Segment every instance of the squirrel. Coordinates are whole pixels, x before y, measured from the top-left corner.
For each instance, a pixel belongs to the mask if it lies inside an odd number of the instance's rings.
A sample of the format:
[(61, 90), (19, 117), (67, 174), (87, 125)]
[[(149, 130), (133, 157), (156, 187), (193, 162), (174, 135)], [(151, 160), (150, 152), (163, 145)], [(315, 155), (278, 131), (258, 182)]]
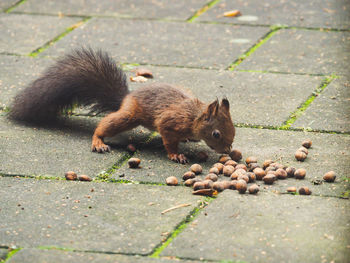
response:
[(219, 153), (229, 153), (235, 136), (235, 130), (229, 111), (229, 102), (225, 97), (221, 102), (217, 99), (208, 105), (188, 95), (173, 85), (158, 83), (148, 85), (131, 92), (128, 87), (126, 74), (121, 70), (107, 53), (100, 50), (95, 51), (90, 48), (79, 48), (66, 55), (49, 68), (37, 79), (15, 96), (8, 116), (13, 120), (29, 122), (37, 124), (45, 124), (56, 121), (60, 113), (77, 105), (90, 106), (93, 113), (110, 112), (99, 123), (92, 137), (91, 150), (99, 153), (110, 152), (110, 147), (104, 143), (104, 138), (113, 136), (141, 125), (151, 130), (155, 130), (161, 135), (163, 144), (170, 160), (184, 164), (188, 162), (184, 155), (178, 153), (178, 145), (181, 141), (192, 140), (197, 141), (204, 140), (209, 147)]

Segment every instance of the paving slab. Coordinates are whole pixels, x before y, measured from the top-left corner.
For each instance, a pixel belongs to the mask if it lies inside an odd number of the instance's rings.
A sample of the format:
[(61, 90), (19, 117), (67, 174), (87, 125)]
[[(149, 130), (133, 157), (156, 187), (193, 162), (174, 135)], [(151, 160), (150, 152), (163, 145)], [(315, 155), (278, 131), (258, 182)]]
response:
[(22, 14), (0, 14), (0, 33), (2, 37), (0, 41), (0, 52), (7, 53), (13, 53), (26, 55), (39, 48), (63, 32), (69, 27), (80, 21), (82, 18), (64, 17), (63, 18), (48, 16), (34, 16)]
[(240, 260), (244, 262), (344, 262), (348, 262), (350, 255), (349, 245), (350, 239), (349, 201), (335, 198), (328, 198), (281, 195), (274, 195), (270, 193), (264, 193), (256, 196), (248, 195), (240, 195), (235, 191), (225, 191), (207, 207), (198, 216), (188, 227), (173, 240), (161, 255), (174, 255), (187, 258), (201, 258), (215, 260)]
[(131, 83), (132, 87), (138, 88), (151, 82), (165, 82), (180, 86), (188, 90), (194, 95), (203, 101), (209, 103), (213, 101), (217, 98), (227, 97), (230, 102), (230, 110), (234, 122), (257, 125), (281, 126), (289, 117), (291, 113), (299, 106), (321, 85), (323, 78), (319, 77), (292, 75), (283, 75), (247, 72), (242, 72), (223, 70), (206, 70), (162, 67), (140, 66), (149, 69), (153, 72), (154, 79), (143, 83)]
[(8, 252), (8, 249), (4, 248), (0, 248), (0, 263), (1, 261), (1, 260), (5, 260), (7, 256)]
[[(237, 128), (234, 148), (242, 150), (243, 156), (243, 160), (249, 156), (256, 156), (261, 164), (266, 159), (273, 159), (288, 166), (292, 166), (296, 168), (305, 168), (307, 172), (306, 180), (297, 180), (293, 178), (286, 180), (280, 180), (271, 186), (266, 186), (260, 182), (258, 183), (263, 191), (276, 191), (285, 193), (288, 186), (294, 186), (298, 187), (305, 186), (309, 186), (315, 195), (340, 196), (350, 189), (348, 181), (350, 176), (350, 157), (349, 153), (350, 137), (345, 135), (295, 132), (287, 131), (268, 130), (245, 128)], [(219, 159), (219, 155), (210, 150), (204, 143), (189, 143), (181, 144), (180, 151), (189, 157), (190, 163), (186, 165), (181, 165), (174, 163), (167, 159), (166, 153), (162, 145), (161, 138), (157, 137), (148, 145), (144, 145), (134, 156), (142, 159), (141, 168), (137, 169), (129, 169), (126, 164), (112, 174), (114, 179), (125, 179), (135, 181), (159, 183), (165, 183), (165, 179), (169, 176), (176, 176), (182, 183), (182, 176), (184, 172), (188, 171), (191, 164), (198, 162), (197, 153), (200, 151), (206, 151), (209, 155), (208, 162), (202, 163), (204, 175), (208, 173), (210, 167)], [(295, 151), (301, 146), (301, 142), (308, 138), (313, 141), (313, 145), (309, 152), (308, 158), (303, 162), (299, 162), (295, 160), (294, 155)], [(333, 169), (337, 174), (338, 178), (335, 183), (322, 183), (322, 178), (324, 174)]]
[[(200, 21), (209, 21), (240, 24), (261, 25), (283, 25), (305, 27), (327, 28), (346, 29), (350, 29), (350, 20), (349, 16), (350, 4), (347, 0), (330, 1), (318, 0), (302, 1), (304, 0), (289, 1), (277, 0), (267, 1), (247, 0), (249, 1), (235, 0), (233, 1), (223, 0), (201, 15), (198, 19)], [(224, 12), (239, 9), (243, 16), (233, 17), (223, 17)]]
[(265, 43), (261, 46), (252, 54), (243, 61), (237, 68), (243, 70), (257, 70), (294, 73), (321, 74), (330, 74), (334, 73), (338, 75), (342, 74), (347, 75), (350, 62), (350, 46), (346, 44), (350, 41), (350, 32), (319, 31), (313, 30), (283, 29), (278, 31)]
[(318, 130), (323, 130), (343, 132), (350, 132), (350, 79), (345, 77), (334, 80), (312, 103), (306, 110), (302, 116), (300, 116), (292, 126), (293, 127), (310, 128)]
[[(2, 187), (0, 191), (1, 201), (0, 232), (0, 245), (5, 246), (17, 245), (17, 247), (32, 248), (44, 246), (50, 246), (87, 251), (99, 251), (129, 254), (149, 254), (199, 203), (203, 198), (186, 194), (186, 190), (182, 187), (166, 187), (156, 186), (127, 184), (73, 182), (0, 177)], [(160, 213), (168, 208), (188, 202), (189, 206), (163, 214)]]
[(188, 1), (184, 0), (174, 1), (168, 0), (164, 1), (156, 0), (157, 1), (151, 0), (146, 1), (142, 0), (124, 0), (116, 1), (100, 0), (76, 1), (72, 2), (68, 0), (60, 1), (50, 1), (41, 0), (37, 1), (28, 1), (19, 6), (15, 11), (18, 12), (55, 14), (60, 13), (66, 15), (100, 15), (139, 18), (166, 19), (178, 19), (185, 20), (191, 17), (198, 10), (204, 6), (207, 2), (206, 0), (200, 0)]
[(19, 1), (17, 0), (2, 0), (0, 3), (0, 11), (5, 11)]
[(65, 37), (40, 54), (42, 56), (60, 56), (70, 48), (74, 48), (79, 46), (83, 43), (92, 47), (98, 47), (110, 52), (119, 61), (133, 63), (142, 63), (196, 67), (226, 68), (239, 56), (252, 46), (261, 37), (268, 32), (268, 28), (247, 28), (239, 26), (188, 23), (178, 22), (127, 20), (122, 20), (107, 18), (94, 18), (75, 30)]

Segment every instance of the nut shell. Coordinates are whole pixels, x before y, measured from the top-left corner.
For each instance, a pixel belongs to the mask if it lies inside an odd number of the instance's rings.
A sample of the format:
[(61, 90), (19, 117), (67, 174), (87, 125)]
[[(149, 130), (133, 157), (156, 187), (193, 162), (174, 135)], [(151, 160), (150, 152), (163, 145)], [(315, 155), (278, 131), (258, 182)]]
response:
[(287, 192), (292, 193), (296, 193), (297, 191), (296, 187), (288, 187), (287, 190)]
[(236, 189), (240, 192), (238, 193), (243, 194), (245, 193), (247, 189), (247, 185), (246, 181), (242, 180), (238, 180), (236, 184)]
[(255, 168), (259, 168), (260, 167), (258, 163), (251, 163), (246, 167), (248, 167), (248, 171), (252, 172)]
[(141, 163), (141, 160), (138, 158), (130, 158), (128, 161), (129, 168), (138, 168), (140, 163)]
[(223, 182), (214, 182), (213, 185), (213, 189), (219, 192), (221, 192), (225, 190), (225, 186), (221, 183)]
[(255, 156), (251, 156), (247, 158), (246, 159), (245, 161), (248, 166), (250, 163), (257, 163), (258, 161), (256, 157)]
[(213, 173), (217, 175), (221, 172), (219, 170), (217, 167), (213, 167), (209, 169), (209, 173)]
[(245, 169), (243, 170), (247, 171), (247, 166), (244, 164), (238, 164), (235, 166), (235, 170), (241, 169)]
[(225, 166), (224, 165), (223, 171), (223, 175), (229, 177), (230, 177), (235, 170), (235, 168), (233, 166), (229, 165)]
[(178, 185), (178, 180), (175, 176), (171, 176), (167, 178), (166, 179), (166, 184), (170, 186), (174, 186)]
[(267, 175), (263, 177), (263, 180), (265, 184), (269, 184), (269, 185), (273, 184), (276, 179), (277, 179), (275, 175), (271, 174), (267, 174)]
[(253, 172), (249, 172), (245, 175), (247, 175), (249, 179), (249, 183), (254, 182), (256, 180), (256, 176)]
[(302, 146), (308, 149), (312, 146), (312, 141), (310, 140), (305, 140), (302, 142)]
[(299, 190), (299, 194), (302, 195), (311, 195), (312, 191), (307, 187), (301, 187)]
[(194, 183), (199, 182), (202, 180), (198, 178), (190, 178), (192, 179), (187, 179), (184, 183), (184, 185), (190, 187), (188, 186), (193, 186)]
[(296, 160), (303, 162), (307, 157), (307, 154), (301, 151), (297, 150), (295, 153), (295, 156)]
[(266, 174), (266, 172), (261, 168), (257, 168), (253, 170), (253, 172), (256, 176), (256, 180), (262, 180), (263, 178)]
[(248, 190), (249, 194), (257, 194), (259, 191), (259, 186), (256, 184), (252, 184), (254, 185), (249, 186)]
[(286, 168), (287, 176), (290, 177), (294, 177), (294, 174), (296, 170), (294, 167), (288, 167)]
[(213, 181), (211, 180), (205, 180), (201, 183), (203, 183), (205, 189), (209, 189), (213, 188)]
[(90, 176), (86, 175), (82, 174), (84, 175), (78, 175), (78, 180), (81, 181), (92, 181), (92, 178)]
[(198, 189), (200, 190), (193, 191), (192, 194), (196, 195), (209, 196), (213, 196), (217, 195), (217, 191), (213, 189)]
[(218, 162), (224, 164), (228, 161), (231, 160), (231, 157), (226, 155), (224, 155), (220, 157)]
[(212, 166), (218, 168), (219, 169), (219, 173), (220, 175), (223, 171), (224, 165), (221, 163), (216, 163)]
[(237, 179), (238, 180), (244, 180), (247, 184), (249, 181), (249, 177), (245, 174), (243, 175), (239, 175)]
[(306, 170), (302, 168), (300, 168), (296, 170), (294, 174), (294, 175), (296, 179), (304, 179), (306, 175)]
[(286, 179), (287, 177), (287, 172), (283, 169), (280, 168), (276, 170), (276, 175), (278, 179)]
[(189, 172), (184, 173), (183, 177), (181, 178), (186, 181), (186, 180), (190, 179), (195, 178), (195, 173), (191, 171), (187, 171)]
[(231, 158), (233, 160), (237, 162), (239, 162), (242, 158), (242, 154), (240, 150), (235, 149), (231, 151), (229, 155)]
[(304, 147), (300, 147), (297, 151), (301, 151), (305, 153), (307, 156), (308, 154), (308, 149)]
[(233, 160), (230, 160), (226, 161), (224, 165), (230, 165), (234, 167), (237, 165), (237, 162)]
[(272, 160), (268, 159), (270, 160), (265, 160), (263, 163), (263, 169), (265, 169), (273, 163), (273, 160)]
[(327, 182), (334, 182), (336, 178), (335, 172), (334, 171), (330, 171), (326, 173), (323, 177), (323, 179)]
[(197, 175), (202, 173), (202, 166), (198, 164), (193, 164), (190, 168), (191, 171)]
[(77, 175), (74, 171), (69, 171), (65, 173), (65, 176), (66, 180), (77, 180), (78, 176)]
[(205, 189), (205, 186), (203, 182), (195, 182), (193, 185), (193, 189), (194, 191), (202, 189)]
[(205, 178), (205, 180), (210, 180), (214, 182), (218, 180), (218, 176), (217, 175), (213, 173), (209, 173)]

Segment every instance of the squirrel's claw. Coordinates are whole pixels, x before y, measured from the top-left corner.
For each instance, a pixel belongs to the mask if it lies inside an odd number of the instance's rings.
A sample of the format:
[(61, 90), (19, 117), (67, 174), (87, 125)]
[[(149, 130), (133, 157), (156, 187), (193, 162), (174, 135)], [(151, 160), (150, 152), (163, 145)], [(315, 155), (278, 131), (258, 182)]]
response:
[(110, 152), (111, 149), (110, 146), (109, 146), (105, 144), (101, 144), (103, 145), (95, 146), (93, 145), (91, 148), (92, 152), (104, 153), (105, 152)]
[(185, 158), (184, 154), (169, 154), (169, 159), (175, 162), (179, 163), (184, 164), (188, 163), (188, 161), (186, 157)]

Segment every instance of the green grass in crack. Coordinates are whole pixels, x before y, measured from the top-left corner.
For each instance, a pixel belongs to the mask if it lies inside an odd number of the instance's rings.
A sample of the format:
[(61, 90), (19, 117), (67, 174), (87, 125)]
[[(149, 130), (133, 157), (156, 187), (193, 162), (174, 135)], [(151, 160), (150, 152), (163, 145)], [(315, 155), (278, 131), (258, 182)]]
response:
[(206, 12), (209, 9), (219, 2), (221, 0), (213, 0), (211, 1), (203, 7), (200, 9), (192, 16), (186, 21), (191, 22), (192, 22), (202, 14)]
[(9, 13), (20, 5), (26, 2), (28, 0), (21, 0), (17, 2), (13, 5), (7, 9), (4, 10), (5, 13)]
[(13, 249), (9, 252), (4, 260), (0, 260), (0, 263), (4, 263), (6, 262), (18, 252), (23, 248), (15, 248), (17, 249)]

